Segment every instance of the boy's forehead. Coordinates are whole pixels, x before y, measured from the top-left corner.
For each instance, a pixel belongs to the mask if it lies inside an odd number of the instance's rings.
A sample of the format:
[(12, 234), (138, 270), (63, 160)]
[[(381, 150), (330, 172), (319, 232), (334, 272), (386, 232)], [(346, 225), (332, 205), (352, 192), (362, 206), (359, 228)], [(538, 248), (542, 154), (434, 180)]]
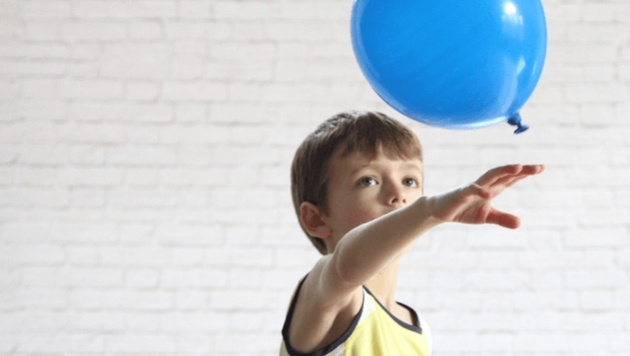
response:
[(422, 170), (422, 163), (418, 158), (391, 157), (391, 155), (386, 155), (380, 147), (376, 151), (375, 156), (366, 152), (356, 151), (344, 155), (343, 151), (339, 150), (331, 157), (330, 166), (330, 174), (351, 174), (363, 168), (368, 167), (377, 160), (401, 162), (401, 167), (408, 168), (417, 168)]

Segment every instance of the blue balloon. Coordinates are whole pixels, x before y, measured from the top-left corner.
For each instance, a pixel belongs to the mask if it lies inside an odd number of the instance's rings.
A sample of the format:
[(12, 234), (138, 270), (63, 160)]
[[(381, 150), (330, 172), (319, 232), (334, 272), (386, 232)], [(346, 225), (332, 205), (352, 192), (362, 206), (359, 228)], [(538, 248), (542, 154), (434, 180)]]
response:
[(528, 129), (520, 124), (519, 111), (531, 95), (537, 84), (543, 68), (546, 53), (547, 33), (544, 13), (541, 0), (357, 0), (353, 4), (351, 20), (351, 34), (354, 53), (362, 72), (374, 90), (385, 102), (404, 115), (429, 125), (454, 129), (479, 128), (506, 121), (519, 126), (518, 132)]

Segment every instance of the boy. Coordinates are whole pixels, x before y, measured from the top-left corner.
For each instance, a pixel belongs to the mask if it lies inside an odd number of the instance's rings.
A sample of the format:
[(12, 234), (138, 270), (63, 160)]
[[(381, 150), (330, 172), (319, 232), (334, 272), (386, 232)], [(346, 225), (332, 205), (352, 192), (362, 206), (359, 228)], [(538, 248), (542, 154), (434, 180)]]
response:
[(292, 193), (294, 205), (302, 228), (315, 247), (324, 255), (299, 284), (292, 299), (282, 332), (281, 355), (385, 355), (390, 356), (431, 355), (431, 342), (428, 327), (411, 308), (395, 301), (394, 296), (398, 272), (399, 259), (412, 248), (417, 238), (431, 228), (445, 222), (477, 224), (490, 223), (513, 229), (520, 225), (518, 217), (492, 208), (489, 202), (506, 189), (525, 177), (543, 172), (543, 165), (522, 166), (514, 165), (496, 168), (487, 172), (474, 183), (441, 195), (429, 197), (423, 196), (422, 149), (416, 136), (401, 124), (383, 114), (374, 112), (347, 112), (335, 116), (321, 124), (315, 132), (308, 136), (296, 152), (292, 167)]

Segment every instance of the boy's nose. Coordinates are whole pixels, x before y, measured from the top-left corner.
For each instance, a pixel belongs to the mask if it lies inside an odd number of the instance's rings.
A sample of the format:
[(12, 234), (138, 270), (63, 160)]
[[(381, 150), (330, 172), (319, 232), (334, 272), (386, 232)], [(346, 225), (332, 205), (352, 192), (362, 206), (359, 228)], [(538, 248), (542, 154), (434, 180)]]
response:
[(389, 188), (387, 199), (388, 206), (389, 205), (404, 205), (407, 203), (407, 199), (403, 189), (401, 187), (394, 184), (391, 184)]

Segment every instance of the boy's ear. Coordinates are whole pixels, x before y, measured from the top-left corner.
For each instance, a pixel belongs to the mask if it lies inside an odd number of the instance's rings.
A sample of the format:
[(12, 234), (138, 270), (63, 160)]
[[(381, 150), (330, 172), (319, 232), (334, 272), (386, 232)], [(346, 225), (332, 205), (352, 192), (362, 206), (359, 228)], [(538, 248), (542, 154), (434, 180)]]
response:
[(332, 234), (332, 230), (324, 220), (323, 217), (323, 211), (318, 207), (311, 203), (307, 202), (303, 202), (300, 206), (300, 222), (306, 231), (312, 236), (324, 239), (328, 238)]

